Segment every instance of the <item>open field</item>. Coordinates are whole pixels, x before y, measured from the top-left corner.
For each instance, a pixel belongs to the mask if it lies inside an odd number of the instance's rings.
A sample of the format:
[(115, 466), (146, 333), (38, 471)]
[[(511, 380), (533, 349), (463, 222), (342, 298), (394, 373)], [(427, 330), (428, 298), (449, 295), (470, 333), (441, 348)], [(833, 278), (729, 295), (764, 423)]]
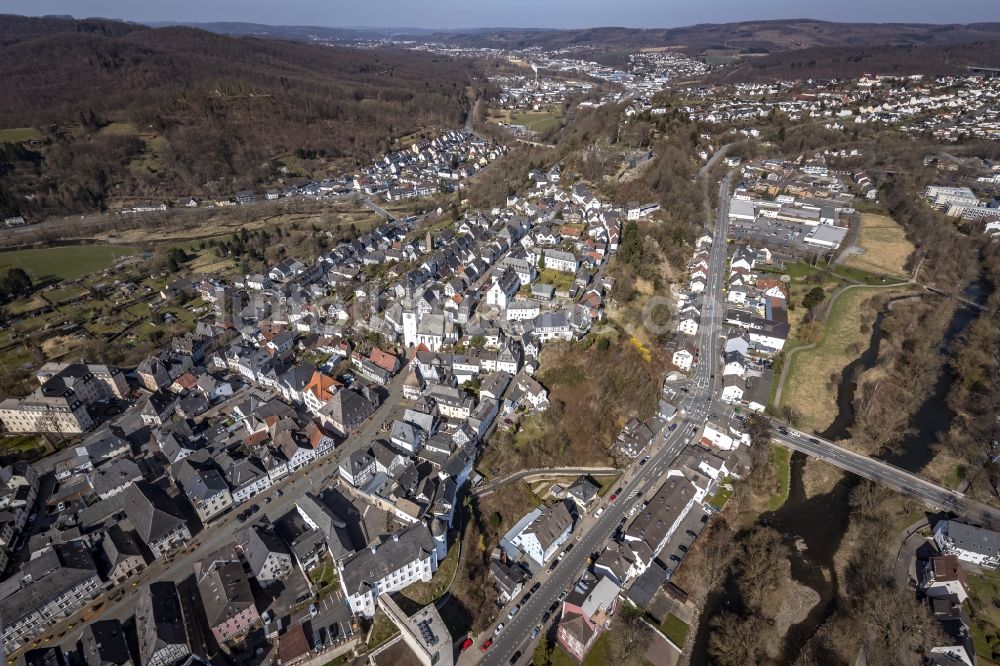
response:
[(29, 127), (23, 127), (21, 128), (14, 128), (0, 129), (0, 143), (17, 143), (42, 138), (41, 134), (37, 129)]
[(914, 246), (907, 239), (901, 226), (887, 216), (863, 212), (858, 246), (864, 251), (860, 254), (854, 254), (847, 258), (843, 265), (868, 271), (885, 273), (902, 276), (906, 276), (905, 263), (914, 250)]
[(823, 430), (831, 423), (837, 413), (836, 396), (840, 375), (844, 368), (860, 355), (870, 333), (861, 331), (862, 321), (861, 312), (863, 303), (874, 294), (869, 288), (854, 288), (841, 295), (833, 305), (820, 338), (815, 347), (796, 352), (789, 362), (791, 363), (782, 396), (782, 408), (791, 405), (799, 412), (801, 421), (798, 425), (803, 429)]
[(15, 267), (24, 268), (36, 283), (57, 280), (73, 279), (102, 270), (112, 265), (117, 258), (135, 253), (135, 247), (116, 247), (97, 245), (88, 245), (18, 250), (0, 253), (0, 270)]
[(557, 126), (562, 119), (561, 113), (556, 109), (546, 109), (548, 110), (533, 111), (491, 110), (489, 120), (496, 123), (503, 122), (508, 124), (523, 125), (528, 131), (537, 132), (544, 132)]

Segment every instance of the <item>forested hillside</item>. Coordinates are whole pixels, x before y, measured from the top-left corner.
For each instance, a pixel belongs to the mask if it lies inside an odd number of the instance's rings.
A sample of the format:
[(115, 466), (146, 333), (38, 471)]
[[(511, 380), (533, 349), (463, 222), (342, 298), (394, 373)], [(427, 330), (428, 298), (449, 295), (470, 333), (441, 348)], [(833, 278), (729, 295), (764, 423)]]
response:
[(150, 28), (113, 21), (50, 19), (4, 16), (0, 18), (0, 78), (4, 83), (4, 104), (0, 105), (0, 213), (34, 215), (88, 211), (105, 207), (112, 198), (223, 194), (287, 173), (319, 170), (335, 159), (368, 159), (394, 137), (429, 127), (452, 127), (462, 122), (472, 70), (469, 63), (408, 51), (348, 49), (286, 41), (229, 37), (189, 28)]
[(749, 58), (716, 72), (712, 79), (724, 82), (741, 81), (772, 81), (778, 79), (807, 79), (854, 78), (866, 73), (893, 75), (924, 74), (929, 75), (953, 75), (966, 74), (969, 66), (993, 66), (1000, 58), (1000, 41), (993, 40), (971, 43), (923, 45), (916, 44), (845, 47), (815, 47)]

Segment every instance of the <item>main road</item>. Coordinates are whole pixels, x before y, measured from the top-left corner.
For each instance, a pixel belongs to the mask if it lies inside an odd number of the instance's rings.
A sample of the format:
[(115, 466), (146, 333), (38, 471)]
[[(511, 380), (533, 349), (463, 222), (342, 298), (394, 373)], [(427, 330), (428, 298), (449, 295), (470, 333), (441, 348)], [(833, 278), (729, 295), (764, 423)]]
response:
[(676, 427), (665, 428), (654, 438), (649, 459), (645, 465), (635, 465), (626, 475), (615, 500), (606, 502), (601, 516), (580, 521), (593, 521), (589, 528), (581, 525), (571, 551), (565, 554), (552, 573), (547, 573), (547, 567), (536, 577), (541, 586), (519, 609), (513, 618), (507, 618), (506, 607), (499, 618), (505, 626), (484, 655), (479, 652), (480, 645), (493, 634), (493, 626), (481, 635), (476, 645), (461, 655), (460, 665), (474, 663), (478, 657), (481, 666), (494, 666), (510, 663), (515, 653), (522, 651), (522, 662), (532, 642), (529, 638), (534, 627), (541, 625), (541, 617), (553, 603), (576, 582), (589, 564), (589, 556), (600, 551), (604, 543), (623, 520), (638, 495), (645, 493), (659, 484), (694, 433), (706, 423), (714, 395), (714, 377), (724, 304), (722, 298), (722, 288), (726, 263), (726, 236), (728, 208), (728, 194), (732, 179), (730, 174), (720, 183), (718, 212), (714, 216), (707, 286), (703, 301), (702, 322), (698, 336), (703, 353), (690, 390), (680, 404), (687, 416), (678, 416)]
[(992, 527), (1000, 526), (1000, 510), (969, 498), (959, 492), (946, 488), (885, 462), (850, 450), (815, 435), (800, 432), (784, 424), (773, 422), (777, 429), (772, 434), (773, 440), (792, 449), (825, 461), (849, 472), (923, 501), (931, 507), (965, 516), (968, 520)]

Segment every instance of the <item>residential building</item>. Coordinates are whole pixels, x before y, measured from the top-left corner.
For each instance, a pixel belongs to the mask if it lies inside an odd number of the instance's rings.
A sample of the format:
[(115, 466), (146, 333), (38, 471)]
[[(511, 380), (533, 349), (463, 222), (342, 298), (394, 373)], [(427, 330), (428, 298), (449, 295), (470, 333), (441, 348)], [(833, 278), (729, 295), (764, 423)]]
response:
[(252, 574), (261, 585), (265, 587), (282, 580), (293, 570), (294, 563), (291, 551), (270, 524), (260, 522), (237, 532), (237, 548), (249, 566)]
[(83, 541), (71, 541), (66, 543), (56, 544), (22, 565), (0, 592), (7, 595), (0, 600), (0, 615), (3, 619), (2, 632), (4, 649), (9, 653), (19, 648), (40, 635), (50, 626), (70, 616), (100, 594), (103, 589), (96, 565)]
[(157, 581), (141, 589), (136, 602), (135, 623), (138, 639), (139, 655), (143, 666), (172, 666), (186, 659), (191, 653), (182, 608), (175, 583), (167, 581)]
[(377, 600), (381, 594), (399, 591), (418, 580), (429, 581), (438, 566), (438, 550), (429, 528), (423, 523), (416, 523), (395, 533), (380, 544), (373, 544), (338, 563), (341, 587), (347, 604), (353, 613), (371, 617), (375, 614)]
[(549, 559), (568, 538), (573, 526), (573, 518), (569, 510), (564, 502), (558, 502), (550, 506), (542, 509), (536, 509), (538, 515), (511, 541), (537, 564), (541, 566)]
[(608, 577), (597, 579), (586, 577), (577, 583), (564, 600), (557, 631), (557, 642), (572, 656), (582, 662), (596, 640), (608, 625), (616, 608), (618, 595), (621, 589), (615, 581)]
[(933, 534), (935, 543), (943, 554), (955, 555), (960, 560), (992, 569), (997, 567), (1000, 562), (1000, 533), (984, 528), (977, 527), (950, 520), (941, 520), (935, 525)]
[(217, 642), (221, 645), (241, 638), (260, 623), (260, 619), (254, 600), (250, 585), (241, 563), (234, 560), (227, 561), (214, 561), (203, 567), (195, 564), (195, 572), (200, 596), (209, 626)]
[(76, 653), (80, 661), (87, 666), (141, 666), (133, 661), (122, 625), (119, 620), (101, 620), (86, 623), (76, 644)]

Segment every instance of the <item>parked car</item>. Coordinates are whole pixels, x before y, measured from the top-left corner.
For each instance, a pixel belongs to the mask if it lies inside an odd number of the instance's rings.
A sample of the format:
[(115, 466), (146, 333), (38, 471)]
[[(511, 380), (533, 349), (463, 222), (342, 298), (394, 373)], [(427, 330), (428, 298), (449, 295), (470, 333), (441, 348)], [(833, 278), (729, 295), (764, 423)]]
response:
[(542, 619), (542, 623), (544, 624), (548, 622), (551, 616), (551, 612), (547, 611), (543, 614)]
[(500, 634), (504, 627), (504, 623), (501, 623), (496, 626), (494, 633), (494, 637)]
[(530, 592), (533, 593), (537, 592), (540, 588), (541, 586), (541, 582), (537, 582), (530, 588)]
[(509, 611), (508, 616), (509, 618), (513, 618), (517, 613), (519, 611), (520, 607), (519, 605), (516, 605)]
[(532, 630), (530, 638), (532, 639), (536, 638), (539, 634), (541, 630), (541, 626), (539, 625)]
[(487, 639), (482, 645), (480, 649), (482, 653), (484, 653), (489, 649), (492, 644), (492, 639)]
[(512, 666), (516, 664), (521, 657), (523, 653), (519, 650), (512, 655), (512, 656), (509, 662)]
[(473, 645), (473, 641), (471, 637), (467, 637), (460, 647), (460, 651), (463, 652)]
[(692, 537), (692, 538), (696, 538), (698, 535), (694, 531), (689, 529), (690, 530), (686, 530), (686, 534)]

